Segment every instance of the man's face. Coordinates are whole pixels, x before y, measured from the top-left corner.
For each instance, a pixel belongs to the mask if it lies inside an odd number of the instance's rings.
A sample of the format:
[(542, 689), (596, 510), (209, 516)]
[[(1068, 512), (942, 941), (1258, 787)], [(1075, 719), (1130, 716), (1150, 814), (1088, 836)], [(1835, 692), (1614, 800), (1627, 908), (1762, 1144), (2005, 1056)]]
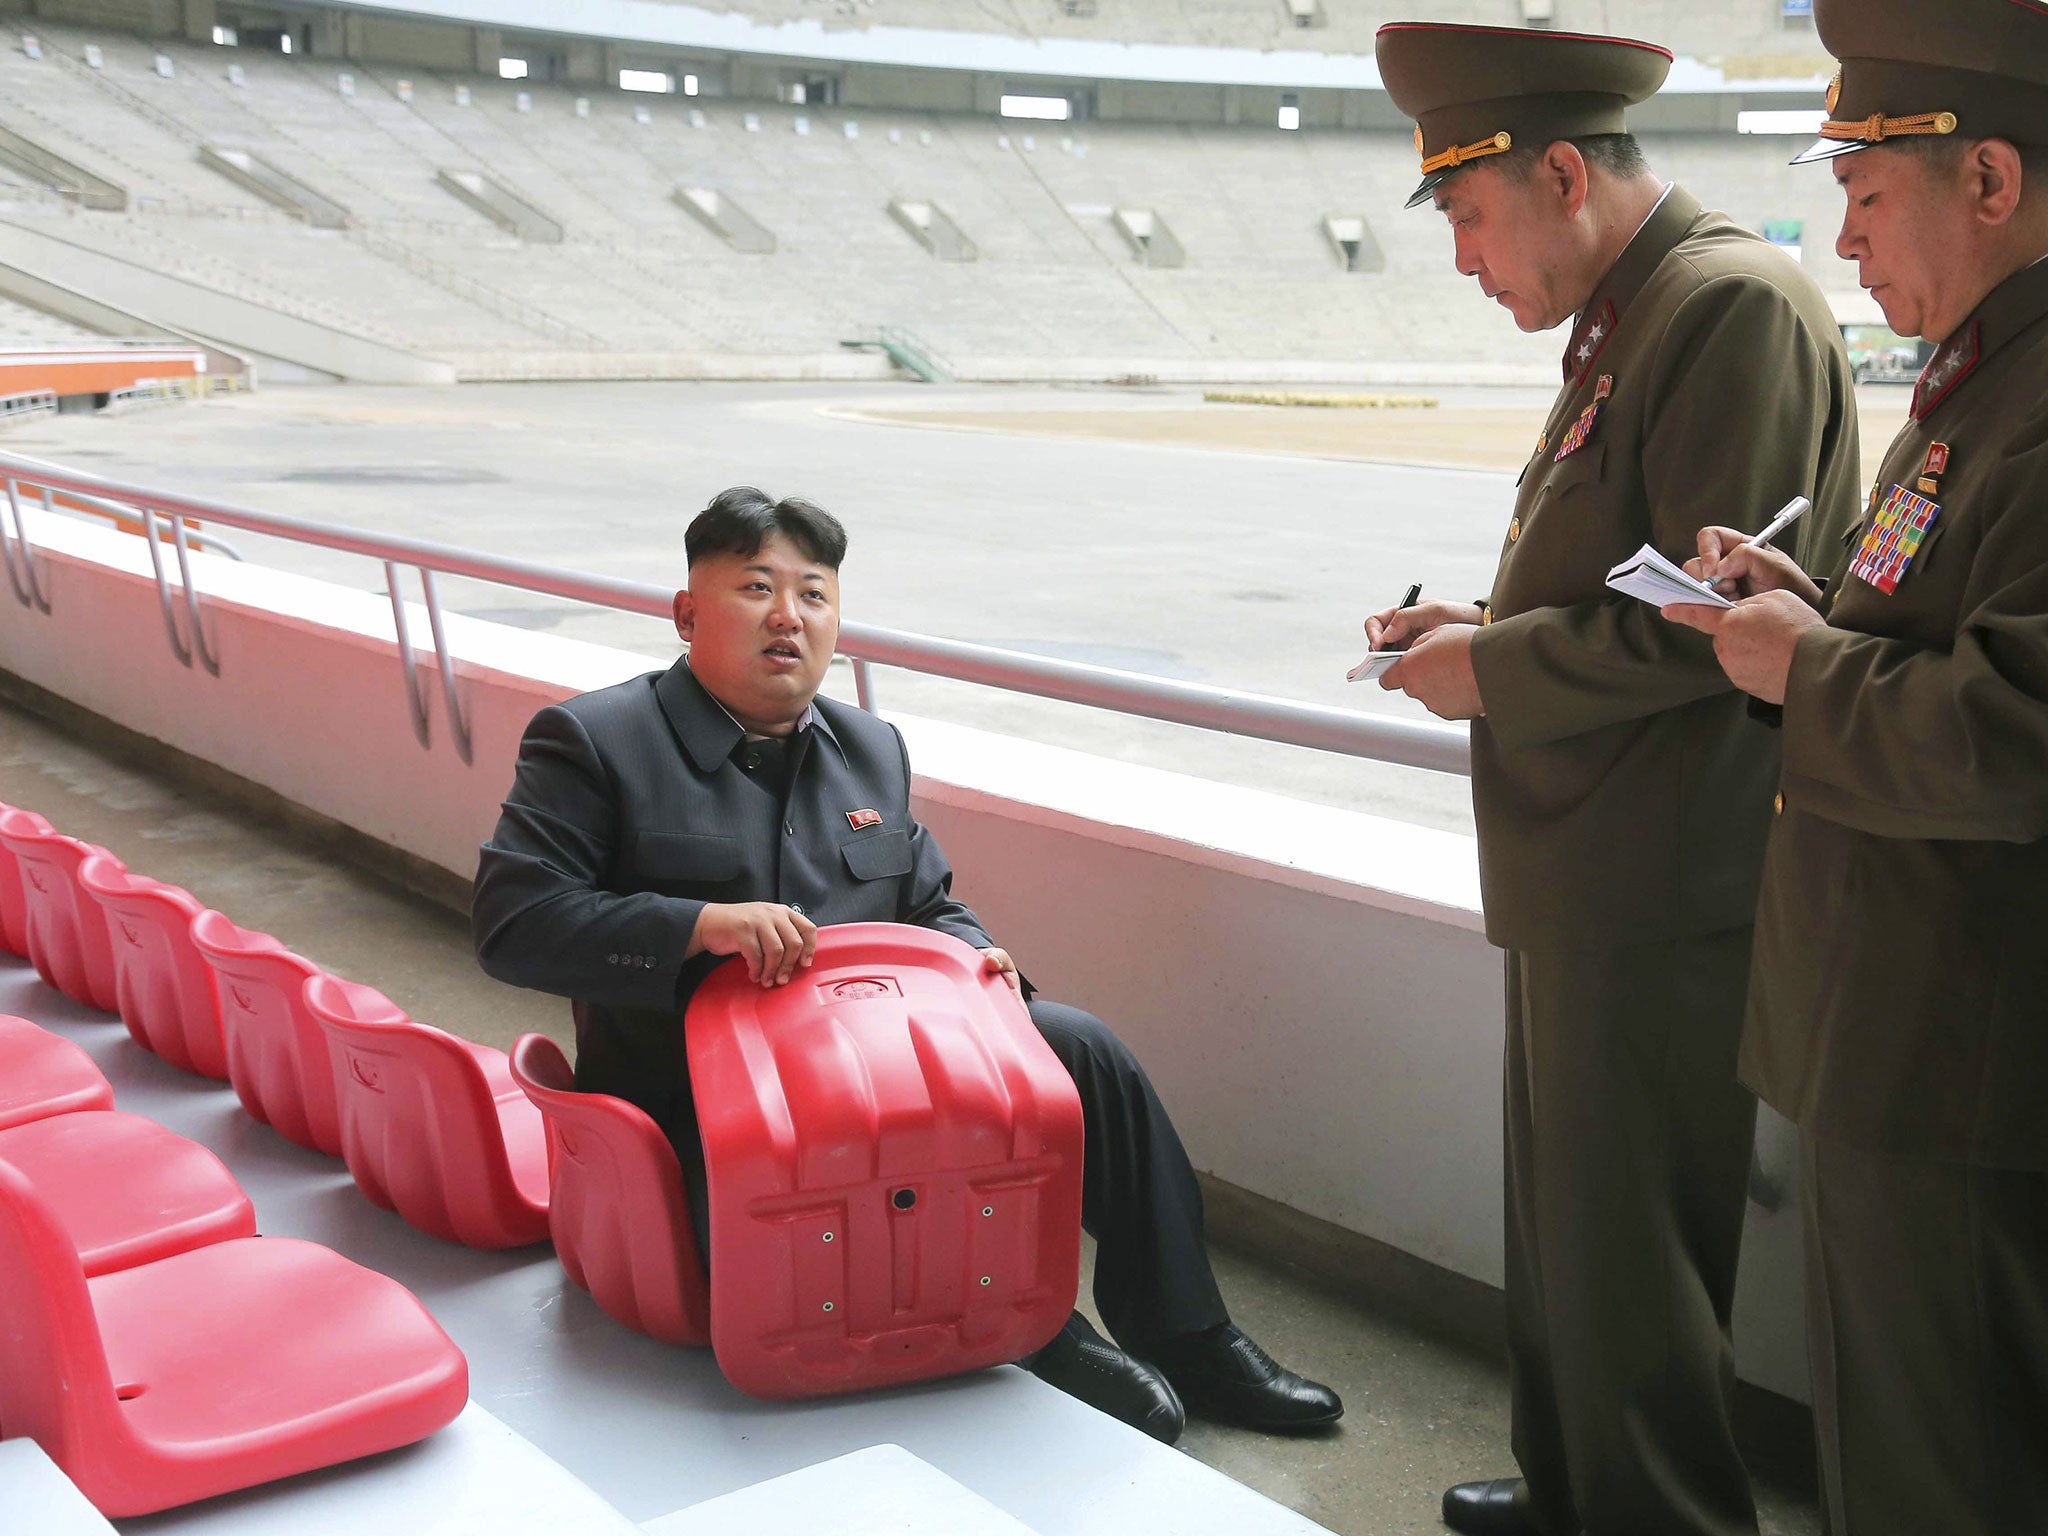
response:
[(690, 644), (690, 667), (700, 682), (749, 729), (788, 725), (800, 718), (821, 686), (837, 643), (839, 590), (837, 572), (812, 559), (781, 533), (770, 533), (755, 555), (709, 555), (690, 567), (688, 590), (677, 594), (675, 612), (678, 634)]
[(1943, 230), (1963, 230), (1972, 222), (1962, 169), (1915, 153), (1878, 146), (1839, 157), (1832, 163), (1847, 204), (1836, 250), (1843, 259), (1857, 262), (1860, 282), (1882, 308), (1890, 328), (1901, 335), (1945, 340), (1945, 327), (1968, 311), (1967, 297), (1957, 294), (1958, 263)]
[(1519, 328), (1526, 332), (1546, 331), (1568, 320), (1587, 299), (1586, 287), (1571, 252), (1573, 231), (1565, 199), (1542, 169), (1524, 181), (1482, 163), (1464, 169), (1438, 188), (1434, 203), (1452, 225), (1458, 272), (1476, 278), (1483, 292), (1509, 310)]

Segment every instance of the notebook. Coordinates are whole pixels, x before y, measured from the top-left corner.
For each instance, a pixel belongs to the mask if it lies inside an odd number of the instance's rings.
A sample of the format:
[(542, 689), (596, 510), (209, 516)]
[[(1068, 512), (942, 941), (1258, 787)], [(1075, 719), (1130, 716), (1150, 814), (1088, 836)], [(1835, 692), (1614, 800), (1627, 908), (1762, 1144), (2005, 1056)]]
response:
[(1707, 584), (1692, 577), (1648, 544), (1635, 554), (1614, 567), (1608, 574), (1605, 585), (1612, 589), (1656, 607), (1682, 602), (1726, 609), (1735, 605)]

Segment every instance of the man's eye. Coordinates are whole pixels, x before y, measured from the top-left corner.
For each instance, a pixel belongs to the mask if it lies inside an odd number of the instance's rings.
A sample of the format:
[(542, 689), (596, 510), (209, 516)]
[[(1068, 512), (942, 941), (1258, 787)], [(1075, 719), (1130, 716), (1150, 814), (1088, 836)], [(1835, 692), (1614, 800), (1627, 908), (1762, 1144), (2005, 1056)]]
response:
[(825, 595), (822, 591), (816, 590), (811, 590), (804, 593), (807, 599), (821, 602), (825, 600)]
[(1858, 207), (1867, 208), (1873, 204), (1877, 197), (1877, 193), (1870, 193), (1858, 200)]

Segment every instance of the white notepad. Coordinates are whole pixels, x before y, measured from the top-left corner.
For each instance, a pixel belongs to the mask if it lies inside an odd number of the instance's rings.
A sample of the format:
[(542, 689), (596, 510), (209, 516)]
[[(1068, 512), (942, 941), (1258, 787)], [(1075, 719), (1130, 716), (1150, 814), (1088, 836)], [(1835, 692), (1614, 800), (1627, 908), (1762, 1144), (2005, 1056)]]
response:
[(1380, 677), (1407, 654), (1406, 650), (1374, 651), (1346, 674), (1346, 680), (1352, 682), (1372, 680)]
[(1727, 608), (1735, 605), (1708, 584), (1693, 578), (1651, 546), (1645, 545), (1635, 554), (1614, 567), (1607, 575), (1606, 586), (1656, 607), (1682, 603)]

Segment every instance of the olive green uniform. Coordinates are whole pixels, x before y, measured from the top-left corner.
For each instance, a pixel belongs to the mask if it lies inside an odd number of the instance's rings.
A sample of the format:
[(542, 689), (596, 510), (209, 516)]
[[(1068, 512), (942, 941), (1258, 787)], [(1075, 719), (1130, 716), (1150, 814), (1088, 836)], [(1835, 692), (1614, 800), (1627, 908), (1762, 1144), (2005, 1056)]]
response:
[(1909, 421), (1885, 457), (1864, 518), (1848, 530), (1822, 606), (1830, 624), (1799, 639), (1783, 706), (1782, 812), (1769, 842), (1742, 1078), (1803, 1129), (1809, 1253), (1809, 1330), (1828, 1505), (1836, 1534), (2048, 1532), (2048, 261), (2006, 279), (1928, 364)]
[(1778, 763), (1777, 740), (1730, 687), (1705, 638), (1604, 587), (1606, 572), (1646, 542), (1682, 561), (1708, 524), (1756, 529), (1795, 494), (1816, 504), (1787, 546), (1830, 544), (1854, 510), (1859, 460), (1849, 364), (1825, 298), (1783, 254), (1673, 187), (1582, 310), (1565, 358), (1566, 380), (1523, 477), (1472, 661), (1486, 713), (1473, 727), (1473, 787), (1488, 938), (1507, 952), (1507, 1268), (1515, 1442), (1533, 1522), (1555, 1536), (1724, 1536), (1755, 1531), (1754, 1505), (1731, 1431), (1732, 1311), (1755, 1103), (1734, 1079), (1753, 915)]

